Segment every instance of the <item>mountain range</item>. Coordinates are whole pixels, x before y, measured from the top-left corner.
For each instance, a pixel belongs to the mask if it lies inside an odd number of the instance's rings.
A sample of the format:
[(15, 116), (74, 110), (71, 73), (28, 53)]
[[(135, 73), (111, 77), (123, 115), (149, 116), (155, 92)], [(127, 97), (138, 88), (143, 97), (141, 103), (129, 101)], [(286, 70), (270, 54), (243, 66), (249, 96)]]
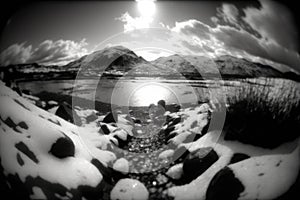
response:
[[(270, 66), (252, 62), (248, 60), (227, 55), (217, 57), (212, 59), (204, 56), (180, 55), (177, 54), (166, 57), (162, 57), (150, 62), (139, 56), (138, 56), (131, 50), (122, 46), (116, 46), (112, 47), (108, 47), (80, 58), (63, 66), (44, 66), (36, 63), (28, 64), (21, 64), (8, 66), (8, 68), (12, 68), (17, 73), (16, 78), (34, 78), (52, 78), (74, 78), (79, 74), (83, 77), (98, 77), (103, 75), (113, 77), (123, 76), (134, 77), (140, 76), (155, 77), (180, 78), (181, 77), (192, 79), (212, 78), (217, 77), (219, 73), (224, 78), (242, 78), (265, 77), (285, 77), (285, 74)], [(289, 73), (288, 76), (299, 80), (299, 75)]]

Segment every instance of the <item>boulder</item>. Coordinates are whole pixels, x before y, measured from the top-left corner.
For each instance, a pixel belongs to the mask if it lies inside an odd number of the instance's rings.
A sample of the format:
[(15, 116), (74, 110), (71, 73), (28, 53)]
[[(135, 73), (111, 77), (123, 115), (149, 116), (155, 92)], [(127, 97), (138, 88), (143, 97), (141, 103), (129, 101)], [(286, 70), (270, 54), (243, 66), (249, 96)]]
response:
[(144, 184), (137, 180), (126, 178), (128, 179), (122, 179), (119, 181), (117, 183), (111, 192), (110, 197), (110, 199), (115, 200), (124, 200), (128, 199), (135, 200), (147, 200), (149, 196), (149, 193), (147, 189), (144, 185)]
[(72, 123), (80, 126), (82, 124), (80, 119), (76, 112), (74, 111), (73, 110), (71, 105), (66, 102), (64, 102), (60, 104), (55, 113), (55, 115), (56, 115), (62, 118), (67, 121), (71, 122)]
[(51, 147), (50, 152), (51, 154), (58, 158), (64, 158), (74, 156), (75, 152), (75, 147), (73, 142), (69, 137), (65, 136), (58, 139), (56, 141)]
[(118, 114), (117, 113), (113, 111), (114, 112), (109, 112), (104, 118), (102, 122), (107, 123), (117, 123), (118, 121)]
[(172, 161), (179, 162), (183, 160), (189, 153), (189, 151), (185, 148), (187, 147), (181, 146), (175, 150), (172, 157)]
[(229, 164), (231, 164), (239, 162), (246, 159), (250, 158), (250, 156), (242, 153), (235, 153), (232, 157)]
[(240, 194), (244, 191), (245, 188), (241, 181), (235, 177), (234, 173), (230, 168), (226, 167), (221, 170), (215, 174), (215, 175), (209, 184), (208, 188), (206, 192), (206, 198), (207, 200), (228, 199), (234, 200), (239, 198)]
[(103, 133), (103, 134), (107, 135), (111, 132), (110, 131), (107, 126), (107, 125), (104, 124), (100, 126), (100, 128), (99, 132)]
[(215, 151), (210, 147), (204, 147), (206, 148), (201, 148), (194, 152), (189, 154), (185, 159), (183, 163), (183, 167), (184, 177), (187, 182), (189, 182), (195, 179), (196, 178), (204, 172), (212, 165), (217, 161), (219, 157)]

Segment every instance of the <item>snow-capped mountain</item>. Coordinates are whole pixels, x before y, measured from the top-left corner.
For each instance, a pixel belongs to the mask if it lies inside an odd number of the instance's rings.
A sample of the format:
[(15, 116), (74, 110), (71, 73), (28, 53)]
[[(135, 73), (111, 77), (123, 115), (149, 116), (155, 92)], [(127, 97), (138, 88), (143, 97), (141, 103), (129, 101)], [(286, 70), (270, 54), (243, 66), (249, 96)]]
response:
[(167, 66), (186, 76), (200, 76), (200, 74), (206, 76), (215, 76), (215, 74), (220, 73), (224, 77), (258, 77), (262, 76), (271, 77), (282, 77), (282, 73), (271, 66), (263, 65), (259, 63), (254, 63), (245, 59), (238, 58), (230, 56), (222, 56), (212, 59), (202, 56), (184, 56), (176, 54), (168, 57), (162, 57), (157, 59), (152, 62), (154, 65)]
[(123, 76), (127, 74), (129, 77), (135, 76), (162, 77), (175, 78), (180, 76), (190, 79), (196, 79), (214, 77), (219, 73), (224, 78), (266, 77), (285, 77), (283, 73), (270, 66), (252, 62), (244, 59), (226, 55), (215, 58), (212, 59), (204, 56), (182, 55), (175, 54), (168, 57), (161, 57), (151, 62), (146, 61), (145, 59), (137, 55), (131, 50), (122, 46), (113, 46), (94, 52), (70, 63), (64, 66), (43, 66), (35, 63), (29, 64), (14, 65), (9, 67), (14, 68), (19, 77), (34, 78), (46, 78), (50, 79), (57, 78), (75, 78), (79, 71), (84, 77), (102, 76), (103, 74), (111, 76)]

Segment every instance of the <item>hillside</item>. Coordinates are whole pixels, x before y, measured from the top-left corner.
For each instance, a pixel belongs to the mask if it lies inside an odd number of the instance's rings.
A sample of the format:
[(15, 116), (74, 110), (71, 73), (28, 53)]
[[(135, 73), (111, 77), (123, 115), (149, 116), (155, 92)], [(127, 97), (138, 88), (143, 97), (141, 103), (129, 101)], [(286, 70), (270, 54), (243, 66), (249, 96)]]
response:
[(217, 74), (221, 74), (222, 78), (243, 78), (266, 77), (283, 77), (290, 78), (281, 72), (270, 66), (252, 62), (247, 60), (226, 55), (211, 59), (204, 56), (182, 55), (175, 54), (168, 57), (161, 57), (151, 62), (146, 61), (145, 59), (137, 55), (129, 49), (122, 46), (114, 46), (105, 48), (82, 57), (63, 66), (44, 66), (36, 63), (13, 65), (6, 67), (6, 69), (11, 68), (14, 74), (15, 79), (33, 80), (40, 79), (75, 79), (80, 73), (80, 77), (99, 77), (103, 75), (113, 77), (121, 77), (127, 74), (128, 77), (163, 77), (172, 79), (177, 78), (195, 79), (208, 78), (214, 78)]

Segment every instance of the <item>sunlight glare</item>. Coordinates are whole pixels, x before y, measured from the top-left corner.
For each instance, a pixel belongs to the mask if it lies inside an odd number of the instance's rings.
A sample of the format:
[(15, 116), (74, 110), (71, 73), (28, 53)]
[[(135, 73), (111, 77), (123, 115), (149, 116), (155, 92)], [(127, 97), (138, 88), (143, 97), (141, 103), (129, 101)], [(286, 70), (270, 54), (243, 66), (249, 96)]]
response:
[(156, 9), (155, 5), (155, 1), (153, 0), (137, 0), (137, 6), (140, 13), (142, 17), (152, 17), (154, 14)]
[(151, 84), (140, 87), (136, 90), (133, 95), (131, 100), (135, 101), (134, 102), (130, 102), (134, 105), (140, 105), (147, 106), (151, 104), (152, 103), (156, 104), (159, 100), (165, 100), (171, 95), (173, 95), (168, 89), (164, 87), (157, 84)]

